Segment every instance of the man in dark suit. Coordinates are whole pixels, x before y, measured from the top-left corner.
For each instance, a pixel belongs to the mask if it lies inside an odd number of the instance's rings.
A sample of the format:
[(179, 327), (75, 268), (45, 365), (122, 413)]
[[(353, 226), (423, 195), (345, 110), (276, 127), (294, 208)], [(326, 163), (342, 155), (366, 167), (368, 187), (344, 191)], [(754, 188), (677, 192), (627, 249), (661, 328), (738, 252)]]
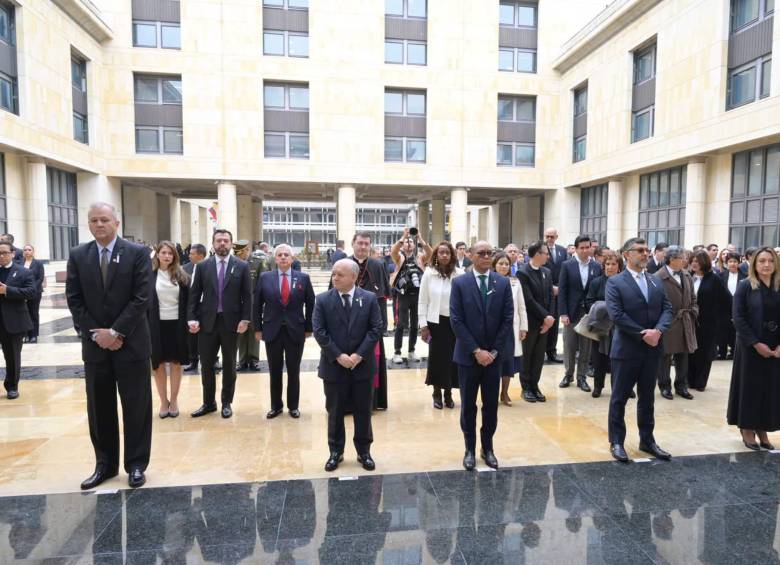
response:
[(522, 266), (518, 273), (518, 277), (521, 282), (528, 320), (528, 331), (525, 339), (522, 343), (523, 350), (522, 370), (520, 374), (523, 399), (528, 402), (545, 402), (546, 398), (538, 388), (548, 341), (547, 333), (554, 327), (555, 320), (552, 308), (553, 304), (553, 282), (551, 271), (543, 265), (548, 264), (549, 254), (548, 248), (543, 242), (536, 242), (528, 247), (529, 261)]
[(591, 256), (591, 242), (589, 236), (581, 235), (575, 239), (575, 256), (562, 264), (559, 276), (558, 312), (561, 322), (564, 326), (564, 352), (565, 374), (559, 385), (560, 388), (567, 388), (573, 382), (576, 369), (577, 386), (585, 392), (591, 392), (587, 380), (587, 372), (590, 356), (592, 340), (575, 332), (574, 328), (586, 312), (585, 300), (591, 281), (602, 273), (601, 267)]
[(24, 336), (34, 327), (26, 304), (28, 300), (34, 300), (37, 292), (36, 286), (31, 271), (26, 269), (21, 265), (13, 262), (14, 252), (11, 242), (0, 242), (0, 344), (2, 348), (5, 361), (6, 373), (4, 384), (8, 399), (15, 399), (19, 397), (18, 389), (21, 367), (21, 353)]
[(558, 232), (556, 228), (549, 228), (545, 230), (545, 239), (544, 243), (547, 248), (548, 253), (546, 267), (550, 272), (552, 278), (553, 292), (553, 300), (550, 310), (554, 318), (554, 322), (547, 333), (546, 339), (547, 339), (546, 351), (548, 363), (562, 363), (563, 361), (557, 354), (557, 345), (559, 337), (559, 314), (558, 309), (559, 277), (562, 264), (570, 258), (565, 247), (556, 243), (558, 239)]
[(672, 456), (657, 445), (653, 436), (654, 424), (654, 392), (657, 369), (663, 352), (662, 335), (672, 323), (672, 307), (660, 281), (646, 273), (648, 248), (644, 239), (632, 238), (623, 245), (623, 253), (627, 268), (623, 272), (608, 279), (606, 286), (606, 304), (614, 326), (614, 331), (610, 353), (614, 382), (609, 411), (609, 438), (612, 456), (623, 463), (630, 461), (624, 449), (626, 431), (624, 415), (626, 402), (632, 389), (637, 385), (637, 418), (640, 436), (639, 449), (660, 459), (668, 460)]
[(262, 273), (256, 284), (253, 308), (255, 339), (265, 341), (270, 377), (271, 410), (265, 415), (270, 420), (283, 412), (282, 391), (283, 387), (282, 372), (286, 365), (288, 375), (287, 404), (290, 415), (299, 419), (300, 367), (305, 341), (312, 333), (312, 322), (315, 298), (309, 275), (292, 269), (292, 249), (287, 244), (280, 244), (274, 251), (276, 269)]
[(314, 310), (313, 325), (314, 336), (321, 349), (321, 353), (318, 374), (323, 380), (328, 418), (328, 439), (330, 454), (324, 469), (329, 472), (336, 469), (343, 458), (346, 437), (344, 425), (345, 408), (351, 401), (354, 423), (354, 443), (358, 456), (358, 462), (367, 470), (375, 470), (375, 464), (370, 454), (370, 446), (373, 441), (371, 425), (371, 415), (373, 399), (373, 379), (376, 371), (375, 344), (381, 339), (383, 324), (376, 295), (372, 292), (359, 288), (356, 283), (360, 269), (357, 263), (349, 259), (341, 259), (334, 264), (332, 272), (332, 288), (317, 297)]
[(231, 418), (236, 376), (236, 351), (238, 334), (248, 331), (251, 319), (252, 288), (248, 264), (229, 254), (232, 244), (232, 233), (224, 229), (218, 229), (213, 232), (212, 245), (215, 255), (199, 264), (192, 281), (188, 302), (188, 324), (191, 333), (199, 333), (199, 348), (203, 393), (203, 404), (190, 416), (199, 417), (216, 411), (216, 383), (214, 367), (217, 353), (221, 346), (223, 360), (223, 371), (221, 401), (221, 414), (223, 418)]
[(457, 266), (462, 269), (466, 269), (470, 267), (472, 263), (471, 259), (467, 255), (467, 248), (466, 243), (461, 241), (456, 243)]
[(338, 261), (342, 259), (347, 258), (347, 255), (344, 250), (345, 244), (344, 240), (337, 240), (336, 244), (336, 248), (331, 257), (332, 264), (334, 264)]
[(648, 260), (646, 270), (648, 274), (653, 274), (655, 273), (666, 264), (665, 258), (666, 254), (666, 249), (668, 248), (668, 244), (664, 242), (659, 242), (654, 246), (652, 257)]
[[(207, 253), (206, 247), (203, 244), (195, 243), (190, 245), (188, 254), (189, 262), (185, 263), (182, 267), (192, 280), (196, 265), (205, 260)], [(198, 335), (190, 333), (188, 337), (188, 348), (190, 360), (190, 364), (183, 368), (183, 372), (197, 372), (199, 363), (198, 342)]]
[(461, 399), (460, 421), (466, 448), (462, 466), (467, 470), (473, 470), (476, 464), (475, 454), (476, 446), (477, 393), (481, 392), (482, 405), (481, 456), (488, 466), (498, 469), (498, 462), (494, 453), (493, 437), (497, 427), (497, 413), (502, 357), (505, 353), (507, 340), (513, 330), (514, 307), (511, 286), (508, 279), (490, 271), (493, 254), (492, 246), (487, 241), (480, 241), (472, 247), (472, 272), (453, 279), (450, 300), (450, 320), (456, 339), (453, 361), (457, 364)]
[(151, 264), (148, 248), (117, 237), (119, 222), (115, 208), (111, 204), (97, 203), (90, 206), (88, 214), (89, 229), (96, 240), (71, 249), (67, 266), (66, 295), (70, 311), (81, 332), (83, 357), (85, 368), (88, 418), (91, 438), (96, 457), (95, 472), (80, 485), (83, 490), (94, 488), (106, 480), (117, 475), (119, 462), (119, 428), (116, 397), (118, 391), (122, 406), (124, 438), (124, 470), (129, 473), (129, 486), (135, 488), (143, 485), (151, 451), (152, 409), (150, 366), (151, 344), (147, 315), (150, 292)]
[(0, 236), (0, 242), (5, 242), (10, 243), (12, 249), (13, 257), (12, 261), (16, 263), (24, 261), (23, 250), (14, 247), (14, 243), (15, 239), (12, 234), (4, 234)]

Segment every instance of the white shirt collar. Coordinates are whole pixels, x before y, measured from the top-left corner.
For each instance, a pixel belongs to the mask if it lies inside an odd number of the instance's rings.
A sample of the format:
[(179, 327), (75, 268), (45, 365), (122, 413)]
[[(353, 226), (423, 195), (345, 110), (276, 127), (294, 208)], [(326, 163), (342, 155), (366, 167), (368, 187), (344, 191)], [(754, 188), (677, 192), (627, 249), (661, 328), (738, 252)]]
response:
[(541, 267), (538, 267), (534, 266), (532, 262), (529, 262), (529, 264), (530, 268), (536, 271), (539, 271)]
[(338, 291), (339, 297), (341, 298), (344, 294), (348, 294), (350, 297), (350, 303), (351, 305), (354, 300), (354, 296), (356, 291), (357, 286), (353, 286), (350, 291), (346, 292), (346, 293)]
[(478, 284), (479, 284), (481, 275), (486, 275), (489, 280), (489, 278), (490, 270), (486, 271), (488, 272), (482, 273), (478, 273), (476, 269), (472, 269), (472, 271)]
[(579, 257), (575, 254), (575, 258), (578, 264), (582, 267), (589, 265), (592, 259), (591, 257), (588, 257), (586, 261), (584, 262), (580, 261)]
[(96, 241), (97, 247), (98, 247), (99, 255), (102, 254), (103, 249), (108, 249), (109, 253), (109, 255), (113, 255), (113, 250), (117, 241), (118, 237), (116, 235), (113, 240), (107, 245), (105, 247)]
[(635, 271), (629, 267), (627, 266), (626, 265), (626, 270), (630, 272), (632, 276), (636, 279), (640, 278), (643, 275), (644, 271), (640, 272)]

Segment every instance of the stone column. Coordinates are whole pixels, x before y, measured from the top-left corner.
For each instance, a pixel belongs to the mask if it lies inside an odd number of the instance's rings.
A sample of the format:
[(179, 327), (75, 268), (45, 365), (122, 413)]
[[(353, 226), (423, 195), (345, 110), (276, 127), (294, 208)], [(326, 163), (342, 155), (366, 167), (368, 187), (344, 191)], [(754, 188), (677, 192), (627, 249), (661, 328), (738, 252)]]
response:
[(149, 242), (155, 245), (162, 240), (175, 241), (172, 234), (173, 226), (171, 223), (171, 206), (170, 197), (162, 194), (155, 193), (155, 198), (157, 209), (156, 217), (157, 237)]
[(89, 173), (77, 173), (78, 226), (80, 243), (93, 239), (89, 230), (87, 218), (89, 208), (93, 203), (100, 202), (111, 204), (116, 208), (120, 224), (118, 232), (121, 237), (124, 231), (122, 193), (121, 181), (117, 178)]
[(236, 185), (229, 182), (222, 181), (217, 185), (218, 193), (218, 202), (219, 206), (217, 218), (217, 227), (229, 230), (233, 235), (233, 240), (237, 239), (238, 227), (237, 196)]
[(212, 224), (207, 208), (199, 206), (198, 209), (198, 228), (200, 241), (206, 246), (207, 250), (211, 250), (212, 234), (213, 231)]
[(706, 203), (706, 160), (702, 158), (689, 160), (687, 167), (685, 226), (684, 246), (689, 249), (698, 244), (708, 244), (704, 240), (704, 222)]
[(192, 220), (192, 208), (191, 203), (179, 200), (179, 213), (181, 224), (181, 242), (183, 248), (190, 244), (195, 242), (193, 237)]
[(451, 192), (450, 204), (451, 230), (451, 239), (453, 242), (464, 241), (469, 245), (469, 228), (467, 215), (468, 211), (468, 197), (466, 188), (454, 188)]
[(418, 230), (424, 240), (432, 244), (430, 240), (430, 216), (429, 201), (418, 203), (417, 222)]
[[(51, 259), (48, 213), (47, 169), (44, 161), (30, 160), (27, 163), (27, 189), (26, 193), (27, 203), (27, 240), (35, 247), (37, 259)], [(21, 242), (16, 242), (17, 245), (25, 245)]]
[(263, 241), (263, 201), (258, 199), (253, 199), (252, 205), (253, 211), (253, 239), (255, 242), (259, 242)]
[(178, 243), (182, 245), (182, 248), (186, 246), (183, 240), (182, 218), (180, 202), (178, 198), (174, 196), (169, 196), (170, 238), (174, 244)]
[(338, 186), (336, 197), (337, 199), (337, 225), (336, 229), (337, 239), (345, 241), (345, 252), (349, 255), (352, 253), (351, 242), (356, 230), (356, 192), (354, 186)]
[(432, 199), (431, 204), (431, 228), (430, 239), (425, 239), (433, 246), (444, 239), (445, 231), (445, 222), (446, 216), (445, 205), (445, 201), (443, 197), (437, 197)]
[(512, 202), (512, 225), (511, 232), (512, 242), (519, 246), (529, 242), (525, 240), (523, 227), (525, 222), (525, 209), (527, 205), (525, 197), (517, 197)]
[(607, 238), (606, 245), (615, 250), (619, 250), (622, 246), (624, 242), (623, 225), (623, 199), (624, 183), (622, 178), (616, 178), (610, 180), (608, 184), (607, 229)]
[(486, 232), (487, 230), (487, 241), (496, 248), (499, 244), (499, 204), (495, 204), (488, 207)]
[(251, 195), (237, 195), (237, 232), (236, 239), (241, 239), (251, 241), (253, 240), (253, 212), (254, 212)]

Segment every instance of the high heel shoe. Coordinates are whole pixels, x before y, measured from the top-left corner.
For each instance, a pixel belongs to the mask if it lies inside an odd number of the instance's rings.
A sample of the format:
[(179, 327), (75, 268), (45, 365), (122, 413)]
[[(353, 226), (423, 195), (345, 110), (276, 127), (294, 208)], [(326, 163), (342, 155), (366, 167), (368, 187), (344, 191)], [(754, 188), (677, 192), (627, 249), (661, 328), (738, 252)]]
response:
[(767, 442), (760, 442), (759, 445), (763, 449), (771, 451), (775, 450), (775, 448), (771, 443)]
[(745, 446), (747, 448), (754, 451), (760, 451), (760, 447), (759, 444), (753, 443), (749, 443), (745, 440), (743, 438), (743, 443)]

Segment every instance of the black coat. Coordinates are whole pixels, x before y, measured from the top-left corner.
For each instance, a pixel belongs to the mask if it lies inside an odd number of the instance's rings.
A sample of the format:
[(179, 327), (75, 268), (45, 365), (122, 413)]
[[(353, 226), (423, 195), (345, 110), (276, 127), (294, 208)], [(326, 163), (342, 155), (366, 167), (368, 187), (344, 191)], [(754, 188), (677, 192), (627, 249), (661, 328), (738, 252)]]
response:
[[(234, 256), (229, 256), (225, 269), (225, 278), (223, 292), (223, 316), (226, 327), (237, 329), (240, 321), (252, 321), (252, 293), (251, 280), (248, 264)], [(199, 263), (195, 272), (190, 289), (187, 320), (200, 322), (200, 330), (211, 333), (214, 329), (214, 325), (217, 317), (218, 295), (218, 283), (217, 262), (214, 256)]]
[(710, 347), (714, 343), (719, 331), (720, 326), (730, 322), (730, 308), (732, 300), (731, 294), (718, 274), (711, 272), (702, 277), (696, 297), (697, 298), (698, 312), (696, 333), (699, 347)]
[[(151, 338), (152, 350), (151, 357), (153, 369), (160, 365), (162, 353), (159, 305), (159, 301), (156, 289), (157, 270), (152, 270), (150, 280), (150, 304), (148, 312), (148, 320)], [(176, 334), (177, 350), (182, 354), (178, 360), (182, 364), (189, 363), (188, 344), (189, 333), (187, 321), (187, 312), (189, 289), (188, 285), (179, 285), (178, 317), (176, 327)]]
[(556, 255), (556, 259), (554, 262), (552, 254), (550, 254), (547, 262), (545, 265), (550, 271), (554, 285), (558, 286), (561, 268), (562, 264), (571, 258), (570, 257), (567, 252), (566, 248), (557, 244), (555, 245)]
[(11, 262), (10, 269), (6, 282), (6, 295), (0, 295), (0, 310), (2, 314), (2, 323), (8, 333), (17, 334), (29, 332), (33, 327), (26, 302), (35, 298), (36, 290), (31, 272), (17, 263)]
[(589, 312), (593, 304), (598, 301), (602, 301), (606, 300), (605, 290), (606, 286), (607, 276), (603, 273), (591, 281), (588, 290), (585, 300), (586, 310)]
[(551, 273), (549, 269), (545, 267), (540, 267), (542, 278), (542, 284), (540, 285), (536, 277), (531, 275), (532, 268), (529, 263), (524, 263), (521, 267), (517, 274), (520, 281), (521, 281), (528, 319), (529, 328), (537, 328), (541, 326), (548, 315), (553, 315), (550, 309), (552, 304), (553, 296), (553, 281)]
[[(82, 354), (84, 362), (99, 362), (113, 359), (120, 363), (147, 360), (151, 357), (151, 345), (147, 314), (149, 303), (149, 283), (151, 268), (151, 261), (148, 248), (117, 237), (109, 264), (105, 289), (102, 281), (97, 243), (93, 241), (71, 249), (67, 267), (66, 294), (69, 309), (76, 324), (82, 333)], [(114, 352), (102, 348), (92, 341), (90, 329), (111, 328), (125, 337), (122, 347)]]
[(587, 310), (585, 301), (589, 287), (594, 278), (602, 274), (602, 267), (594, 260), (588, 264), (588, 276), (585, 287), (583, 289), (579, 268), (579, 261), (576, 257), (561, 264), (558, 281), (559, 291), (557, 303), (559, 316), (568, 316), (572, 324), (577, 324), (582, 316)]
[[(35, 297), (37, 299), (41, 298), (43, 291), (43, 283), (45, 276), (45, 271), (43, 263), (37, 259), (33, 259), (28, 270), (31, 272), (37, 293)], [(25, 263), (23, 260), (18, 264), (23, 267)]]

